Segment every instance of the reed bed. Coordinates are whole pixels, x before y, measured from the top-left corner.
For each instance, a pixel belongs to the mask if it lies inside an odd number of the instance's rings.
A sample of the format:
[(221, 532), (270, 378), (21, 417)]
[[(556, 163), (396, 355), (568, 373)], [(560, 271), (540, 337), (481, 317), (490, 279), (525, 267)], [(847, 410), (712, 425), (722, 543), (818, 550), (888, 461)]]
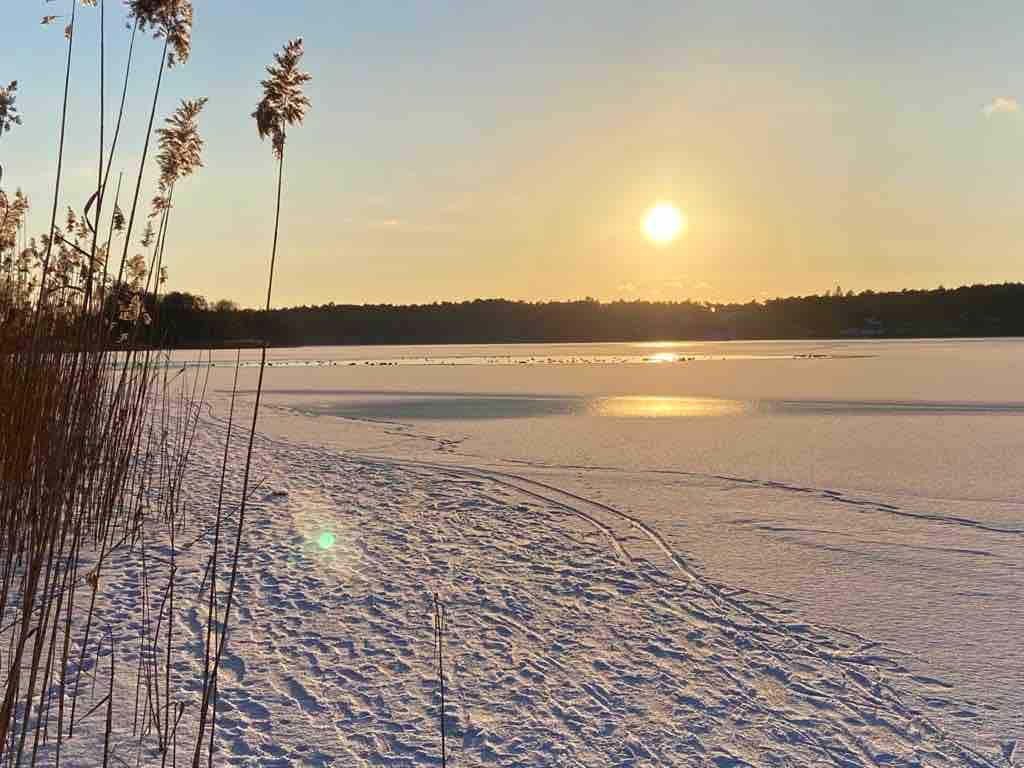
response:
[[(105, 0), (67, 0), (67, 14), (42, 19), (64, 30), (64, 86), (49, 228), (37, 237), (28, 237), (29, 201), (17, 190), (0, 196), (0, 765), (58, 765), (76, 741), (88, 743), (86, 759), (97, 764), (214, 764), (218, 686), (243, 544), (246, 504), (258, 483), (252, 483), (253, 448), (266, 355), (265, 345), (247, 445), (238, 441), (233, 452), (238, 356), (216, 499), (194, 497), (188, 485), (212, 364), (209, 352), (186, 363), (161, 346), (160, 295), (166, 276), (171, 215), (185, 179), (203, 165), (199, 120), (206, 98), (187, 99), (154, 131), (165, 73), (189, 60), (193, 11), (189, 0), (129, 0), (125, 7), (128, 35), (119, 107), (110, 120), (106, 103), (108, 9)], [(71, 75), (77, 66), (99, 66), (100, 82), (95, 191), (81, 207), (60, 212)], [(298, 69), (303, 43), (296, 39), (274, 58), (255, 115), (259, 137), (271, 137), (279, 176), (267, 304), (269, 310), (280, 220), (285, 129), (300, 122), (308, 105), (301, 88), (310, 77)], [(125, 638), (111, 630), (107, 580), (116, 577), (114, 562), (132, 562), (138, 598), (129, 608), (137, 637)], [(132, 86), (153, 89), (143, 150), (136, 159), (118, 153), (127, 92)], [(196, 650), (176, 634), (187, 609), (204, 617), (204, 635), (196, 679), (184, 679), (182, 661), (196, 662)], [(136, 82), (132, 67), (135, 49), (149, 34), (162, 50), (156, 80)], [(5, 134), (19, 126), (16, 81), (0, 89), (0, 164)], [(76, 30), (85, 23), (98, 25), (96, 50), (76, 50)], [(159, 181), (147, 215), (142, 203), (146, 170), (155, 161)], [(130, 163), (137, 169), (132, 187), (111, 169)]]

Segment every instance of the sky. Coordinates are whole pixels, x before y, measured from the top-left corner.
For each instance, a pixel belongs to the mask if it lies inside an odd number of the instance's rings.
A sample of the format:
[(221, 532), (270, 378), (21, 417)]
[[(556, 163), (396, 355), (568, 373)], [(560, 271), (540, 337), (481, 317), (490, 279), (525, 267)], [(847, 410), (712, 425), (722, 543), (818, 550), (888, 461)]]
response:
[[(329, 303), (407, 303), (494, 297), (531, 300), (578, 298), (737, 301), (822, 292), (838, 284), (846, 290), (920, 288), (1022, 279), (1021, 206), (1024, 190), (1024, 66), (1024, 5), (1008, 0), (967, 3), (795, 0), (617, 0), (426, 1), (196, 0), (192, 58), (166, 74), (157, 114), (165, 117), (182, 98), (210, 97), (201, 121), (205, 166), (178, 188), (167, 248), (171, 288), (256, 307), (265, 291), (273, 223), (275, 161), (251, 119), (265, 65), (289, 37), (304, 36), (312, 106), (304, 125), (289, 134), (274, 306)], [(52, 200), (65, 51), (60, 25), (40, 26), (42, 14), (68, 13), (71, 0), (2, 0), (5, 41), (0, 50), (0, 80), (18, 79), (22, 125), (0, 139), (5, 187), (21, 186), (33, 202), (32, 229), (46, 231)], [(84, 7), (77, 27), (61, 206), (82, 207), (95, 182), (98, 133), (98, 12)], [(115, 171), (124, 171), (126, 190), (135, 176), (159, 59), (160, 44), (148, 39), (138, 41)], [(107, 137), (111, 131), (128, 42), (120, 3), (108, 0)], [(669, 245), (654, 245), (642, 233), (644, 213), (659, 201), (669, 201), (686, 215), (686, 232)], [(150, 199), (157, 169), (148, 163), (143, 201)]]

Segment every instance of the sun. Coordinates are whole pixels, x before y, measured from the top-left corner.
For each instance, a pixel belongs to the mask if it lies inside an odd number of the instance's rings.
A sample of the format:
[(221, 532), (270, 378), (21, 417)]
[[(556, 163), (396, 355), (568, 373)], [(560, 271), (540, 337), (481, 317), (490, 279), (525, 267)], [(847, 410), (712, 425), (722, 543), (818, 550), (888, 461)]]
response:
[(676, 240), (686, 227), (686, 219), (677, 207), (667, 202), (659, 202), (650, 208), (644, 216), (642, 228), (645, 235), (651, 242), (657, 245), (666, 245)]

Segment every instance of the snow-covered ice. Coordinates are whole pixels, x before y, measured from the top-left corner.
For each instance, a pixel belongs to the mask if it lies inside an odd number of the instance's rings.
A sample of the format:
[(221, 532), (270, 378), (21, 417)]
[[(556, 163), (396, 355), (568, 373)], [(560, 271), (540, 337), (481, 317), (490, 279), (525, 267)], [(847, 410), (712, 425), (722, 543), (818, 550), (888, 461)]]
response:
[[(431, 596), (437, 592), (448, 608), (446, 721), (450, 764), (526, 766), (769, 765), (1010, 765), (1015, 741), (1024, 738), (1024, 472), (1024, 341), (761, 343), (455, 348), (306, 349), (277, 351), (267, 377), (255, 476), (261, 481), (249, 521), (218, 712), (218, 753), (223, 763), (243, 765), (438, 765), (439, 758)], [(178, 592), (195, 600), (174, 632), (187, 660), (172, 670), (186, 704), (181, 737), (187, 738), (202, 656), (205, 609), (199, 598), (231, 371), (226, 353), (212, 373), (210, 405), (199, 432), (189, 495), (197, 542), (179, 558)], [(125, 666), (137, 663), (138, 551), (117, 551), (99, 601)], [(69, 743), (71, 764), (90, 764), (88, 735)], [(119, 753), (134, 756), (130, 722), (114, 728)], [(242, 369), (240, 387), (248, 394), (256, 378), (252, 367)], [(240, 468), (236, 450), (229, 481), (237, 486)]]

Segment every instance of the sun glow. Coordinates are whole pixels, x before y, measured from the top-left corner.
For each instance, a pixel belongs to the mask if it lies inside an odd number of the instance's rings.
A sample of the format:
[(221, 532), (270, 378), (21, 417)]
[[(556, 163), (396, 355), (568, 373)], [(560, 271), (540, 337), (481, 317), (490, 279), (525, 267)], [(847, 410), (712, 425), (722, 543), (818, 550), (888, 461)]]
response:
[(657, 245), (666, 245), (677, 239), (686, 226), (686, 219), (677, 207), (667, 202), (659, 202), (647, 211), (643, 221), (643, 231), (648, 240)]

